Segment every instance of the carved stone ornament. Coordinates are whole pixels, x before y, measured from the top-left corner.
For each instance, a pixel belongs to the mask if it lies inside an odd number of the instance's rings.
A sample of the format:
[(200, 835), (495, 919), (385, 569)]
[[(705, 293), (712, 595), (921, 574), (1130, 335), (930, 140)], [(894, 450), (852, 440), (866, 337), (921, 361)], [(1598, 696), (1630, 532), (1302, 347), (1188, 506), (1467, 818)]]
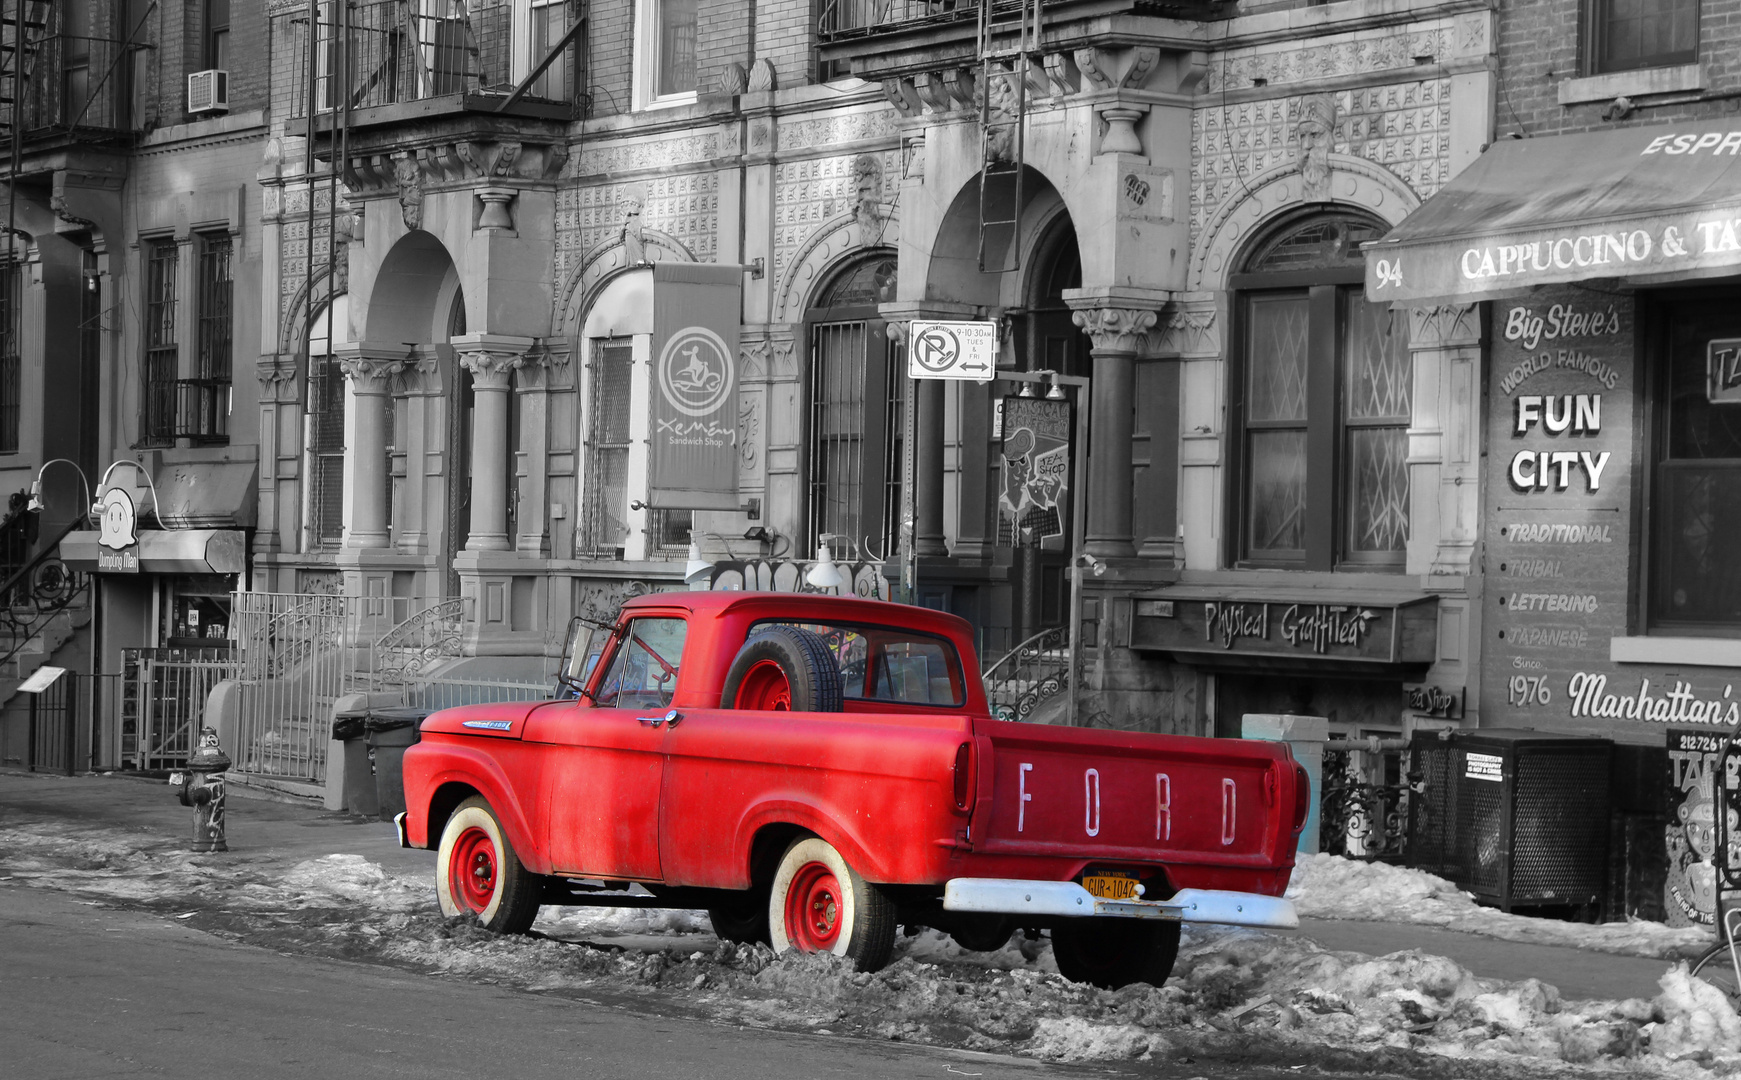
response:
[(1410, 345), (1415, 348), (1443, 348), (1479, 345), (1481, 333), (1478, 305), (1448, 305), (1410, 309)]
[(634, 185), (625, 189), (622, 194), (623, 224), (620, 236), (624, 249), (624, 264), (633, 268), (648, 263), (643, 220), (643, 213), (647, 195), (646, 189), (640, 185)]
[(407, 229), (414, 230), (420, 229), (423, 216), (423, 181), (418, 161), (408, 153), (395, 159), (394, 176), (404, 223)]
[(883, 81), (883, 86), (886, 99), (902, 117), (912, 118), (921, 114), (923, 104), (912, 79), (902, 78), (891, 78)]
[(510, 372), (526, 363), (530, 353), (525, 351), (485, 348), (462, 348), (457, 351), (460, 364), (473, 375), (474, 388), (485, 390), (507, 390)]
[(477, 226), (478, 230), (511, 231), (515, 227), (512, 212), (512, 206), (518, 193), (514, 188), (484, 188), (477, 191), (480, 206)]
[(1158, 314), (1154, 309), (1105, 306), (1097, 306), (1072, 311), (1073, 322), (1091, 338), (1094, 353), (1136, 353), (1142, 345), (1147, 334), (1158, 322)]
[(1297, 160), (1302, 182), (1302, 198), (1306, 201), (1325, 201), (1331, 197), (1331, 176), (1330, 155), (1335, 141), (1338, 118), (1338, 107), (1335, 97), (1329, 94), (1314, 94), (1301, 98), (1299, 118), (1294, 128), (1297, 145)]
[(778, 81), (776, 69), (768, 57), (759, 57), (751, 66), (748, 78), (748, 88), (751, 93), (771, 92), (778, 89)]
[(382, 356), (372, 356), (357, 353), (341, 357), (339, 364), (340, 368), (353, 385), (353, 392), (365, 394), (380, 394), (386, 392), (388, 381), (406, 368), (408, 357), (404, 355), (388, 357)]
[[(264, 390), (271, 391), (294, 380), (298, 373), (300, 354), (295, 352), (282, 352), (261, 355), (256, 362), (256, 371), (257, 379)], [(269, 392), (263, 395), (269, 399), (275, 399), (277, 394)]]
[(859, 234), (856, 239), (860, 245), (874, 244), (881, 235), (886, 215), (880, 198), (883, 181), (883, 167), (879, 153), (863, 153), (854, 158), (853, 169), (855, 189), (855, 223)]
[(721, 94), (727, 96), (736, 96), (744, 93), (748, 85), (748, 74), (743, 65), (737, 62), (733, 62), (726, 65), (721, 71), (718, 78), (718, 89)]

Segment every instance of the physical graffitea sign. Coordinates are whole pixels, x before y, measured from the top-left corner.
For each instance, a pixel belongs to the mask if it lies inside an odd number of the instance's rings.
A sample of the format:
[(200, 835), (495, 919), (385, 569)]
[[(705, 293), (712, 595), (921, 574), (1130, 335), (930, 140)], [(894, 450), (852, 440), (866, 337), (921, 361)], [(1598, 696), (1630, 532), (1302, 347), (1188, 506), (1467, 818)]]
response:
[(738, 508), (736, 398), (738, 331), (741, 321), (741, 271), (732, 267), (662, 262), (654, 265), (654, 330), (651, 347), (651, 409), (649, 437), (649, 505), (658, 508), (734, 510)]

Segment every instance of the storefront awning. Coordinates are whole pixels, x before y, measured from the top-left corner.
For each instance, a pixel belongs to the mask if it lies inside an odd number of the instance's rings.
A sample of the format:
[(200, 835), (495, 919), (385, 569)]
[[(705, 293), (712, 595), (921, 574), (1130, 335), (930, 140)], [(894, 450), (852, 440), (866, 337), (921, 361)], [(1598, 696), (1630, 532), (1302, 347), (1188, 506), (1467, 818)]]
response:
[[(184, 530), (161, 530), (141, 529), (138, 534), (139, 570), (145, 573), (178, 574), (235, 574), (243, 571), (246, 540), (243, 533), (233, 530), (200, 529)], [(60, 543), (60, 556), (70, 569), (91, 572), (98, 570), (98, 530), (80, 530), (67, 535)]]
[(1650, 126), (1498, 142), (1381, 240), (1366, 246), (1366, 293), (1374, 301), (1442, 299), (1473, 300), (1514, 294), (1537, 285), (1603, 279), (1640, 283), (1741, 272), (1741, 118), (1727, 120)]
[(255, 464), (251, 462), (200, 462), (167, 465), (154, 477), (159, 501), (156, 510), (158, 521), (173, 529), (252, 528), (256, 520)]

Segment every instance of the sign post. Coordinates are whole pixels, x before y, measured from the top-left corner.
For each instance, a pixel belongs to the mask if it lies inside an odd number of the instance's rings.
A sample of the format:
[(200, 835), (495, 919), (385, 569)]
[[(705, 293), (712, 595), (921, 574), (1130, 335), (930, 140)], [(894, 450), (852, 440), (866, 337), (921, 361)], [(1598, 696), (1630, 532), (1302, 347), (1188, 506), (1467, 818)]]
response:
[[(935, 380), (948, 379), (987, 382), (994, 377), (999, 344), (997, 323), (988, 321), (915, 321), (910, 324), (906, 345), (909, 378), (913, 380)], [(907, 602), (917, 604), (916, 507), (918, 471), (918, 393), (915, 385), (907, 403), (907, 445), (911, 466), (907, 480), (907, 494), (903, 501), (910, 509), (902, 530), (906, 549), (903, 565)]]

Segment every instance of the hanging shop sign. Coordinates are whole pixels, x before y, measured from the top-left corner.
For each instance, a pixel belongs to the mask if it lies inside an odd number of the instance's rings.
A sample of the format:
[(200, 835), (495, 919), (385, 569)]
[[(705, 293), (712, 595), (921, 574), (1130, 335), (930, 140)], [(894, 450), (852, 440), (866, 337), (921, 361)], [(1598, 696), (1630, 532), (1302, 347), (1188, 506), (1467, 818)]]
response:
[(1475, 299), (1509, 295), (1537, 286), (1600, 279), (1674, 279), (1741, 267), (1741, 126), (1731, 119), (1677, 125), (1640, 127), (1496, 143), (1378, 243), (1367, 245), (1366, 291), (1370, 300)]
[[(1635, 446), (1634, 310), (1629, 297), (1558, 287), (1496, 305), (1488, 437), (1489, 468), (1484, 523), (1488, 573), (1483, 621), (1487, 634), (1481, 692), (1483, 724), (1616, 736), (1616, 727), (1704, 716), (1706, 688), (1664, 686), (1609, 662), (1610, 640), (1627, 632)], [(1682, 705), (1658, 705), (1665, 695), (1686, 694)]]
[(1134, 601), (1130, 647), (1181, 654), (1196, 662), (1234, 666), (1243, 657), (1265, 657), (1297, 661), (1337, 660), (1368, 664), (1430, 664), (1437, 632), (1432, 598), (1382, 599), (1376, 596), (1302, 592), (1291, 596), (1280, 593), (1264, 596), (1207, 595), (1193, 586), (1177, 586), (1142, 595)]
[(989, 321), (914, 321), (911, 326), (908, 354), (908, 376), (915, 379), (951, 379), (985, 381), (993, 376), (998, 350), (997, 324)]
[(1071, 471), (1071, 436), (1072, 414), (1070, 402), (1011, 396), (1002, 401), (1002, 484), (999, 496), (999, 508), (1017, 547), (1063, 548), (1069, 514), (1067, 501)]
[(113, 573), (140, 573), (136, 508), (130, 493), (118, 488), (108, 488), (99, 499), (100, 513), (96, 570), (100, 572)]
[(661, 262), (654, 264), (654, 331), (652, 336), (651, 411), (649, 434), (649, 506), (663, 509), (739, 510), (736, 383), (742, 284), (742, 268), (692, 263)]

